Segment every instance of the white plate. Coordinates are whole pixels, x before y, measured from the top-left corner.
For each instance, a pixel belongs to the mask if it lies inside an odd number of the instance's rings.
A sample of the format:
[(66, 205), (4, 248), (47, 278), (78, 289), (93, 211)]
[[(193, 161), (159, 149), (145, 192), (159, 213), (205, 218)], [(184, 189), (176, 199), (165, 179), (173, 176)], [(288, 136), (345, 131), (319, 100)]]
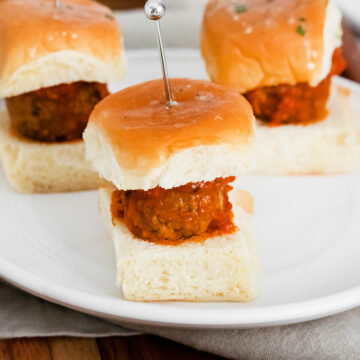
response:
[[(115, 269), (114, 252), (97, 212), (96, 192), (46, 195), (19, 195), (10, 190), (2, 174), (0, 174), (0, 275), (11, 282), (41, 297), (74, 309), (108, 318), (142, 323), (205, 328), (218, 327), (254, 327), (293, 323), (330, 315), (360, 305), (360, 174), (325, 177), (246, 177), (239, 179), (242, 188), (250, 190), (256, 198), (256, 229), (263, 274), (262, 296), (252, 303), (138, 303), (124, 301), (115, 285)], [(157, 51), (137, 51), (128, 53), (129, 67), (128, 77), (121, 87), (159, 76), (160, 71)], [(205, 77), (204, 68), (197, 52), (185, 50), (168, 50), (169, 72), (173, 76)], [(344, 80), (336, 79), (352, 88), (354, 104), (359, 104), (360, 92), (356, 86)], [(360, 109), (356, 109), (359, 119)]]

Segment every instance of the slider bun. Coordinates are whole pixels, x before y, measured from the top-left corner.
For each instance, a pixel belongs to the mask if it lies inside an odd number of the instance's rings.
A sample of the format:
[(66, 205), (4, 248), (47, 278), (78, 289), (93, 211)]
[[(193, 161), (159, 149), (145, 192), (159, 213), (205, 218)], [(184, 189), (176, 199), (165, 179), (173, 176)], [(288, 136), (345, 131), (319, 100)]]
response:
[(113, 188), (101, 188), (99, 192), (99, 209), (114, 242), (117, 261), (117, 282), (123, 293), (125, 299), (135, 301), (165, 301), (169, 300), (190, 301), (249, 301), (259, 296), (259, 266), (253, 230), (252, 200), (251, 195), (243, 191), (232, 191), (229, 198), (233, 200), (234, 222), (240, 230), (233, 234), (211, 238), (201, 243), (186, 243), (176, 246), (169, 246), (159, 245), (135, 238), (120, 221), (113, 225), (111, 219), (110, 205)]
[(270, 127), (259, 120), (256, 129), (256, 154), (258, 166), (255, 172), (259, 174), (287, 175), (328, 174), (335, 174), (349, 172), (359, 168), (360, 160), (359, 137), (351, 107), (349, 89), (333, 83), (328, 104), (329, 113), (326, 119), (306, 126), (296, 125), (289, 125)]
[[(201, 49), (202, 55), (206, 63), (208, 74), (213, 81), (237, 87), (243, 93), (259, 87), (274, 86), (281, 84), (287, 84), (294, 85), (301, 82), (312, 83), (321, 76), (322, 68), (322, 59), (324, 51), (324, 30), (327, 1), (323, 0), (308, 0), (300, 1), (278, 0), (259, 0), (235, 2), (231, 0), (210, 0), (204, 14), (202, 30)], [(298, 33), (297, 28), (300, 24), (306, 31), (305, 37)]]
[(125, 63), (122, 37), (117, 23), (109, 8), (90, 0), (62, 0), (62, 5), (59, 11), (54, 6), (55, 0), (30, 1), (26, 0), (2, 0), (0, 4), (0, 98), (10, 97), (42, 88), (79, 81), (106, 83), (111, 80), (123, 78), (125, 68)]
[(146, 190), (158, 186), (170, 188), (197, 181), (211, 181), (218, 177), (224, 177), (244, 173), (254, 167), (254, 120), (252, 110), (249, 104), (241, 95), (226, 88), (207, 81), (183, 79), (171, 79), (171, 85), (174, 97), (178, 104), (170, 108), (166, 107), (163, 80), (155, 80), (131, 87), (109, 96), (99, 103), (91, 114), (89, 122), (84, 134), (87, 156), (101, 176), (115, 185), (118, 189), (131, 190), (141, 189)]
[(85, 160), (85, 153), (84, 144), (81, 140), (72, 142), (62, 143), (41, 143), (25, 139), (19, 135), (17, 136), (10, 130), (8, 114), (5, 110), (1, 110), (0, 115), (0, 155), (1, 161), (7, 180), (13, 189), (20, 192), (32, 193), (66, 192), (71, 191), (88, 190), (97, 188), (105, 183), (91, 167), (91, 164)]

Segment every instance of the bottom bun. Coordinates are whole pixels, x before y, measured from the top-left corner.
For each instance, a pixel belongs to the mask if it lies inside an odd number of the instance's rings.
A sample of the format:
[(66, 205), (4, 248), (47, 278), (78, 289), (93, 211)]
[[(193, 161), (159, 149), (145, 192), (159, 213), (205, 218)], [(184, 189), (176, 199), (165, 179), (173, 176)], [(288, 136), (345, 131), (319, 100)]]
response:
[(233, 192), (229, 195), (235, 199), (233, 207), (235, 222), (239, 229), (236, 233), (212, 238), (200, 243), (186, 243), (176, 246), (159, 245), (142, 240), (136, 239), (120, 221), (114, 226), (111, 220), (110, 205), (113, 188), (101, 188), (99, 192), (99, 208), (114, 242), (117, 260), (117, 283), (122, 289), (124, 299), (136, 301), (164, 301), (168, 300), (189, 301), (248, 301), (257, 297), (259, 293), (259, 270), (257, 254), (253, 232), (251, 197), (247, 192)]
[(360, 154), (358, 134), (350, 103), (349, 90), (343, 88), (339, 85), (333, 84), (328, 105), (329, 115), (325, 120), (304, 126), (300, 125), (285, 125), (274, 127), (269, 127), (258, 120), (256, 131), (257, 135), (256, 148), (258, 167), (254, 173), (280, 175), (335, 174), (353, 171), (359, 167), (360, 159)]
[(85, 146), (82, 140), (66, 143), (54, 143), (54, 144), (35, 142), (13, 134), (10, 130), (9, 118), (6, 110), (1, 109), (0, 116), (0, 155), (2, 164), (9, 183), (17, 191), (29, 193), (40, 193), (73, 191), (88, 190), (98, 188), (105, 181), (100, 179), (97, 173), (91, 169), (91, 164), (85, 160)]

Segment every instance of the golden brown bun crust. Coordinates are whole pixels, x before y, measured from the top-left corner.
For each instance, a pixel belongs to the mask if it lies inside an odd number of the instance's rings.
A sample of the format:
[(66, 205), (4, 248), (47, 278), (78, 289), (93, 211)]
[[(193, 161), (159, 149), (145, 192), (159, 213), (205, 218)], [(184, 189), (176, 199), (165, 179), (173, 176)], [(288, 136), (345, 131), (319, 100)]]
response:
[(120, 166), (127, 169), (135, 169), (139, 167), (152, 168), (178, 151), (202, 145), (231, 144), (249, 144), (254, 134), (254, 121), (252, 109), (247, 101), (242, 96), (226, 87), (202, 80), (178, 79), (170, 79), (173, 96), (177, 104), (169, 109), (166, 105), (163, 82), (159, 79), (133, 86), (111, 95), (106, 98), (97, 105), (90, 117), (88, 128), (92, 127), (101, 133), (112, 148), (117, 161)]
[[(206, 63), (208, 72), (212, 80), (218, 83), (236, 86), (242, 93), (260, 87), (287, 84), (293, 85), (300, 82), (309, 82), (314, 78), (314, 74), (321, 72), (323, 49), (323, 35), (326, 13), (326, 0), (241, 0), (243, 7), (239, 7), (231, 0), (210, 0), (205, 10), (202, 30), (201, 51)], [(301, 35), (297, 29), (299, 25), (306, 30), (305, 37)]]
[[(117, 23), (110, 9), (92, 0), (63, 0), (60, 10), (54, 7), (55, 0), (2, 0), (0, 6), (0, 94), (8, 80), (20, 69), (48, 55), (66, 51), (74, 51), (85, 56), (96, 59), (109, 68), (117, 68), (120, 57), (123, 51), (122, 37)], [(2, 96), (14, 96), (6, 94)]]

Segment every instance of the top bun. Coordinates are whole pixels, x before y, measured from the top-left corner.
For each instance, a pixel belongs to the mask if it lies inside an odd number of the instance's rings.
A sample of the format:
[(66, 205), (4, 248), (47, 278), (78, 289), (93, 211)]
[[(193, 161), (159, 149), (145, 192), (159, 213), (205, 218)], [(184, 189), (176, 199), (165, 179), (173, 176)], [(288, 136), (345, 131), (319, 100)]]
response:
[(341, 15), (333, 1), (323, 0), (243, 0), (234, 2), (233, 0), (210, 0), (205, 10), (202, 31), (201, 50), (206, 63), (208, 72), (212, 80), (218, 83), (234, 86), (242, 92), (246, 92), (261, 87), (285, 84), (293, 85), (304, 82), (315, 86), (329, 74), (333, 50), (341, 45)]
[(210, 181), (216, 178), (240, 174), (252, 169), (254, 164), (253, 154), (254, 148), (254, 117), (250, 105), (242, 96), (226, 87), (202, 80), (170, 79), (173, 96), (177, 104), (171, 107), (166, 106), (163, 79), (158, 79), (127, 88), (104, 99), (96, 106), (90, 117), (89, 122), (84, 134), (87, 156), (101, 176), (115, 185), (118, 189), (129, 190), (141, 189), (146, 190), (158, 186), (165, 188), (171, 188), (191, 182)]
[(122, 79), (124, 72), (123, 42), (119, 27), (110, 9), (90, 0), (62, 0), (60, 9), (55, 8), (55, 0), (1, 0), (0, 8), (0, 98), (9, 97), (51, 86), (79, 81), (83, 81), (105, 83), (112, 79)]

